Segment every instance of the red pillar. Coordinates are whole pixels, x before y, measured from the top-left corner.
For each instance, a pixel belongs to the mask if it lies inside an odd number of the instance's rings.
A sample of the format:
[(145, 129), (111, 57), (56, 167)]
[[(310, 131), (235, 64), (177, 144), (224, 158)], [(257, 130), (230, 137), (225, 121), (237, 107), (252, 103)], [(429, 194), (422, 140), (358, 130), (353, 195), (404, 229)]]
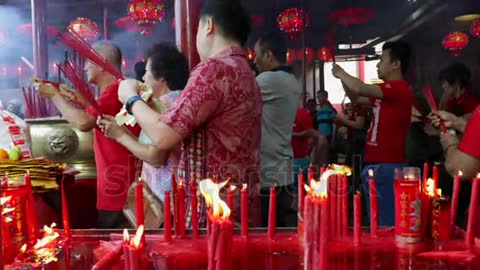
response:
[(47, 4), (46, 0), (31, 0), (32, 33), (33, 41), (33, 52), (34, 72), (34, 76), (41, 78), (47, 79), (48, 67), (48, 57), (47, 34), (47, 29), (46, 12)]
[(198, 26), (200, 11), (201, 5), (202, 7), (203, 0), (175, 0), (175, 26), (176, 44), (177, 46), (187, 58), (190, 68), (191, 69), (197, 65), (200, 61), (198, 53), (196, 47), (196, 35)]
[(104, 34), (104, 38), (105, 40), (109, 40), (110, 39), (110, 35), (108, 25), (108, 11), (107, 7), (104, 7), (103, 12), (103, 22)]

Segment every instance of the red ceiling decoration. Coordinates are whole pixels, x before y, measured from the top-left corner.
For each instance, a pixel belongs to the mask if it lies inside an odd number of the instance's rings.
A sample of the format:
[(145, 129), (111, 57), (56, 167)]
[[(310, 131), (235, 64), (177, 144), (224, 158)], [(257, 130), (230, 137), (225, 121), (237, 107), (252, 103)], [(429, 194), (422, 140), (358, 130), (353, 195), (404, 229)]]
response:
[(69, 28), (75, 32), (83, 38), (88, 42), (92, 42), (98, 38), (99, 36), (99, 29), (96, 23), (88, 18), (83, 17), (79, 17), (69, 23), (68, 28)]
[(280, 30), (288, 34), (291, 39), (293, 39), (308, 26), (308, 20), (309, 22), (308, 14), (303, 11), (301, 8), (291, 7), (281, 12), (277, 18), (277, 24)]
[[(16, 31), (26, 36), (27, 37), (32, 38), (32, 24), (25, 24), (21, 25), (16, 28)], [(60, 32), (58, 29), (52, 26), (47, 26), (47, 37), (48, 39), (52, 39), (56, 37)]]
[(474, 37), (479, 38), (480, 38), (480, 19), (476, 19), (478, 20), (473, 21), (470, 27), (470, 32)]
[(143, 28), (143, 33), (148, 34), (150, 28), (155, 24), (162, 21), (165, 16), (165, 5), (159, 0), (133, 0), (129, 2), (127, 9), (128, 14), (132, 19), (135, 22)]
[(442, 41), (442, 46), (447, 50), (451, 51), (456, 56), (458, 56), (461, 50), (462, 50), (468, 45), (469, 41), (468, 35), (462, 32), (451, 32), (444, 37)]
[(375, 14), (372, 10), (366, 8), (352, 7), (353, 8), (348, 8), (335, 11), (330, 14), (330, 19), (338, 23), (346, 26), (354, 24), (363, 24), (367, 22), (373, 18)]

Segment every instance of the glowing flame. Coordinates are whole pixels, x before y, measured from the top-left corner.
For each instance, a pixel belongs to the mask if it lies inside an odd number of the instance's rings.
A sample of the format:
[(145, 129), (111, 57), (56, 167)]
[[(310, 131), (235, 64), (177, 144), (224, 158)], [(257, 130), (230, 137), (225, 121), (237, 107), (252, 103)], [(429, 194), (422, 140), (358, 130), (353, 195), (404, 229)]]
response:
[(208, 207), (212, 207), (214, 216), (218, 217), (222, 217), (224, 220), (230, 216), (231, 211), (226, 202), (223, 201), (220, 197), (220, 189), (224, 187), (227, 184), (228, 180), (221, 183), (215, 183), (210, 179), (207, 179), (200, 181), (199, 186), (200, 191), (203, 196)]
[(128, 243), (130, 239), (129, 234), (127, 229), (124, 229), (123, 232), (123, 239), (125, 243)]
[[(138, 248), (140, 247), (141, 240), (144, 233), (144, 226), (142, 225), (140, 225), (137, 230), (135, 236), (131, 239), (130, 243), (133, 247)], [(125, 234), (125, 231), (124, 232)]]
[(372, 178), (374, 177), (374, 173), (372, 169), (369, 169), (368, 172), (369, 177)]
[(327, 193), (328, 181), (329, 177), (333, 175), (344, 175), (348, 176), (351, 175), (351, 169), (347, 166), (333, 164), (328, 167), (328, 169), (323, 172), (320, 178), (320, 181), (311, 180), (309, 185), (305, 185), (306, 190), (311, 196), (316, 197), (326, 197), (328, 192)]
[(230, 184), (230, 189), (231, 191), (235, 191), (236, 187), (237, 186), (231, 185)]
[(42, 238), (37, 240), (37, 243), (33, 247), (33, 258), (36, 262), (40, 262), (44, 264), (48, 264), (48, 263), (57, 261), (57, 255), (61, 249), (58, 248), (58, 244), (59, 234), (53, 229), (56, 225), (55, 223), (51, 223), (53, 224), (49, 227), (45, 225), (43, 228), (43, 233), (44, 233)]
[(442, 196), (442, 189), (437, 189), (436, 192), (437, 197), (438, 196)]
[(458, 171), (458, 175), (457, 173), (458, 176), (463, 176), (463, 172), (462, 171)]
[(430, 178), (426, 181), (425, 186), (425, 193), (428, 195), (433, 197), (435, 194), (434, 185), (435, 187), (434, 182), (435, 181), (431, 178)]
[(9, 202), (12, 198), (12, 196), (8, 196), (6, 197), (0, 197), (0, 205), (3, 207), (2, 210), (0, 214), (4, 216), (4, 219), (7, 223), (12, 221), (12, 218), (5, 216), (8, 214), (15, 211), (15, 208), (13, 208), (5, 207), (5, 204)]
[(242, 189), (247, 189), (247, 184), (242, 184)]
[(26, 253), (27, 248), (27, 244), (23, 244), (21, 248), (20, 249), (20, 253), (22, 254)]

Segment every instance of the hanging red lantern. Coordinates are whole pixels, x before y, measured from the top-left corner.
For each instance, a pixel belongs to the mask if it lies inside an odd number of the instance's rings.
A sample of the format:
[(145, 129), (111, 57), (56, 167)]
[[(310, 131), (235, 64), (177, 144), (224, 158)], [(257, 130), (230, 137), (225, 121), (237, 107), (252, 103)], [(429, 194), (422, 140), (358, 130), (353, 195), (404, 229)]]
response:
[(287, 48), (286, 58), (287, 64), (289, 64), (295, 61), (296, 59), (296, 51), (294, 49), (290, 48), (288, 50)]
[(476, 19), (478, 20), (473, 21), (470, 27), (470, 31), (473, 36), (477, 38), (480, 38), (480, 19)]
[(317, 56), (321, 61), (326, 62), (332, 59), (333, 53), (333, 52), (332, 48), (325, 46), (323, 46), (317, 50)]
[(253, 61), (255, 57), (255, 53), (254, 50), (250, 49), (247, 49), (246, 51), (248, 60)]
[(312, 48), (311, 48), (308, 47), (303, 50), (304, 49), (300, 49), (296, 52), (297, 54), (297, 59), (303, 59), (305, 54), (305, 58), (307, 62), (308, 62), (312, 61), (315, 57), (315, 50)]
[(93, 21), (87, 18), (83, 17), (79, 17), (69, 23), (68, 28), (74, 31), (88, 42), (92, 42), (98, 38), (99, 36), (99, 29), (96, 23)]
[(165, 16), (165, 5), (161, 1), (157, 0), (133, 0), (129, 2), (127, 9), (128, 14), (137, 24), (143, 28), (143, 33), (148, 34), (151, 27), (155, 24), (162, 21)]
[(304, 30), (304, 28), (308, 26), (308, 22), (309, 20), (308, 15), (301, 8), (291, 7), (281, 12), (277, 18), (277, 24), (280, 30), (288, 34), (291, 39), (294, 39), (300, 32)]
[(446, 35), (442, 41), (442, 44), (445, 49), (453, 52), (454, 56), (458, 56), (461, 50), (465, 48), (468, 44), (469, 40), (468, 35), (462, 32), (452, 32), (447, 35), (447, 37)]

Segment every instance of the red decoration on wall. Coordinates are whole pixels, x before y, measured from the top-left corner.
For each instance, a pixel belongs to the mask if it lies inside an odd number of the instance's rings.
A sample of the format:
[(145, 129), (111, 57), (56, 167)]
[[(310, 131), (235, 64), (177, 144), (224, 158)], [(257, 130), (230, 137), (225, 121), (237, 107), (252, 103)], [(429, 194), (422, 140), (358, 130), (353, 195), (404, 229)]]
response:
[(83, 17), (79, 17), (69, 23), (68, 28), (72, 29), (74, 31), (88, 42), (92, 42), (98, 38), (99, 36), (99, 29), (96, 23), (93, 21), (87, 18)]
[(157, 23), (162, 21), (165, 15), (165, 5), (161, 1), (157, 0), (133, 0), (129, 2), (127, 10), (130, 17), (141, 26), (145, 27), (149, 27)]
[(317, 50), (317, 55), (318, 59), (319, 59), (324, 62), (329, 61), (332, 59), (333, 55), (333, 51), (331, 47), (323, 46)]
[(287, 64), (289, 64), (295, 61), (296, 59), (297, 54), (295, 50), (291, 48), (288, 48), (287, 51), (286, 58)]
[[(25, 24), (18, 26), (16, 29), (16, 31), (24, 35), (29, 38), (32, 38), (32, 24)], [(52, 39), (56, 37), (60, 32), (58, 29), (52, 26), (47, 26), (47, 37), (48, 39)]]
[(353, 8), (348, 8), (335, 11), (330, 14), (330, 19), (346, 26), (354, 24), (363, 24), (367, 22), (374, 17), (375, 13), (371, 10), (366, 8), (352, 7)]
[(470, 32), (474, 37), (479, 38), (480, 38), (480, 19), (476, 19), (478, 20), (473, 21), (470, 27)]
[(461, 50), (465, 48), (468, 45), (469, 41), (468, 35), (462, 32), (451, 32), (444, 37), (442, 41), (442, 45), (445, 49), (450, 51), (453, 52), (453, 56), (458, 56)]
[[(305, 47), (305, 58), (307, 62), (308, 62), (312, 61), (315, 57), (315, 50), (312, 48), (307, 47), (306, 49)], [(297, 59), (303, 59), (304, 55), (304, 51), (301, 49), (300, 48), (297, 52)]]
[(291, 7), (281, 12), (277, 18), (277, 24), (280, 30), (288, 34), (291, 39), (294, 39), (300, 32), (304, 30), (304, 28), (308, 26), (309, 19), (307, 14), (301, 8)]

